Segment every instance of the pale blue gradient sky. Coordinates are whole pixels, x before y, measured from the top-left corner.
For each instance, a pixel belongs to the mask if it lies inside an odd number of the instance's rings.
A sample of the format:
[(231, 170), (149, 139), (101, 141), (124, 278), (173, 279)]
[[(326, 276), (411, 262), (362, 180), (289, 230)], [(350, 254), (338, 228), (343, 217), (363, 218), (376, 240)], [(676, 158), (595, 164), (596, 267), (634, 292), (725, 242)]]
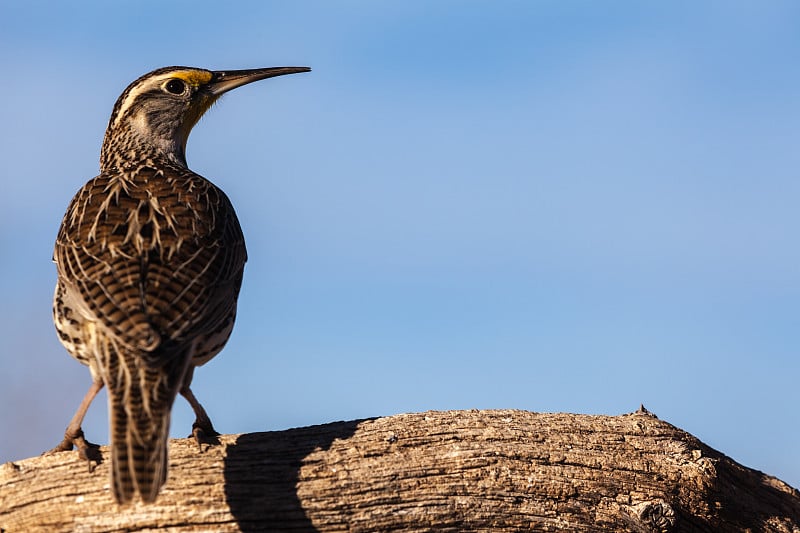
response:
[[(314, 72), (261, 82), (229, 94), (198, 125), (187, 147), (190, 166), (225, 189), (238, 210), (250, 252), (236, 330), (225, 352), (195, 374), (195, 391), (222, 432), (247, 432), (430, 409), (502, 408), (616, 414), (633, 411), (641, 404), (741, 462), (800, 486), (800, 357), (800, 209), (800, 61), (800, 8), (794, 2), (556, 2), (255, 2), (220, 8), (204, 2), (25, 3), (0, 5), (0, 64), (3, 74), (0, 114), (2, 287), (0, 385), (0, 461), (24, 458), (55, 445), (89, 383), (88, 372), (59, 346), (50, 321), (50, 299), (56, 271), (50, 261), (54, 236), (70, 197), (97, 169), (99, 147), (113, 102), (130, 81), (153, 68), (177, 63), (216, 69), (287, 65), (310, 65)], [(89, 439), (107, 443), (105, 396), (92, 407), (84, 427)], [(193, 418), (180, 398), (174, 411), (173, 436), (187, 435)]]

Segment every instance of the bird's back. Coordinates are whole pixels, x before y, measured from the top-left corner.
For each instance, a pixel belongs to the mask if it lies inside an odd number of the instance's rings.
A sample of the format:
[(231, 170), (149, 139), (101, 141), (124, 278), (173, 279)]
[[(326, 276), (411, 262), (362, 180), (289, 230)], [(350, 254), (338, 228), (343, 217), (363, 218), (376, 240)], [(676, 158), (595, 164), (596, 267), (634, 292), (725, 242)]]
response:
[(185, 168), (158, 168), (142, 167), (132, 176), (102, 174), (87, 183), (72, 200), (59, 232), (54, 255), (60, 279), (85, 305), (86, 319), (94, 321), (122, 344), (148, 354), (162, 344), (179, 345), (196, 342), (206, 334), (224, 328), (233, 318), (246, 255), (243, 235), (231, 203), (222, 191), (208, 181)]

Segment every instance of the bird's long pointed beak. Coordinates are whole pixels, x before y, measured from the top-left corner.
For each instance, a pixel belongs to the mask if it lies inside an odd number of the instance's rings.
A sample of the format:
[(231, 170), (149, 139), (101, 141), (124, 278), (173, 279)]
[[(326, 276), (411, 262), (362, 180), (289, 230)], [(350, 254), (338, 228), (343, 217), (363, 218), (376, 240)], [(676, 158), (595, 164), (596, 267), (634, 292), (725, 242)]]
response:
[(218, 96), (226, 92), (246, 84), (268, 78), (289, 74), (308, 72), (312, 69), (306, 67), (273, 67), (267, 68), (240, 70), (218, 71), (214, 71), (212, 79), (208, 85), (208, 89), (213, 95)]

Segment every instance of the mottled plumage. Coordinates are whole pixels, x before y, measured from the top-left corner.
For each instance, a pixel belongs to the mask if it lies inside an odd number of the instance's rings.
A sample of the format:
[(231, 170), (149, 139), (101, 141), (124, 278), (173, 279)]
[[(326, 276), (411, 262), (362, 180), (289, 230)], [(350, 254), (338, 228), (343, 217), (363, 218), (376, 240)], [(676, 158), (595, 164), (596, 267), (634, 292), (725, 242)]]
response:
[(185, 146), (191, 128), (222, 92), (259, 79), (309, 70), (301, 67), (215, 72), (185, 67), (167, 67), (144, 75), (129, 86), (116, 102), (102, 147), (101, 174), (84, 185), (70, 203), (57, 237), (54, 256), (58, 274), (53, 311), (58, 337), (71, 355), (91, 369), (93, 384), (68, 427), (65, 438), (56, 450), (71, 449), (74, 442), (87, 455), (80, 425), (89, 403), (104, 385), (109, 391), (112, 491), (117, 502), (125, 503), (138, 493), (144, 502), (153, 502), (166, 478), (169, 422), (172, 403), (179, 391), (189, 400), (197, 416), (194, 435), (199, 438), (216, 434), (210, 421), (189, 388), (194, 367), (204, 364), (223, 348), (233, 328), (246, 253), (243, 235), (231, 202), (219, 188), (186, 167)]

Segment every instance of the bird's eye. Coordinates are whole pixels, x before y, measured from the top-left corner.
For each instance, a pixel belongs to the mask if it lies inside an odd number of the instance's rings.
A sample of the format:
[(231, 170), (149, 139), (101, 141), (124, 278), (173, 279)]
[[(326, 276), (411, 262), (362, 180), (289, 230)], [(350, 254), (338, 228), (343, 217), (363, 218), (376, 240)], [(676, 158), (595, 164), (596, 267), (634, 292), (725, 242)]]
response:
[(182, 80), (176, 79), (172, 79), (166, 83), (164, 87), (166, 91), (172, 94), (179, 95), (184, 93), (186, 88), (185, 84)]

